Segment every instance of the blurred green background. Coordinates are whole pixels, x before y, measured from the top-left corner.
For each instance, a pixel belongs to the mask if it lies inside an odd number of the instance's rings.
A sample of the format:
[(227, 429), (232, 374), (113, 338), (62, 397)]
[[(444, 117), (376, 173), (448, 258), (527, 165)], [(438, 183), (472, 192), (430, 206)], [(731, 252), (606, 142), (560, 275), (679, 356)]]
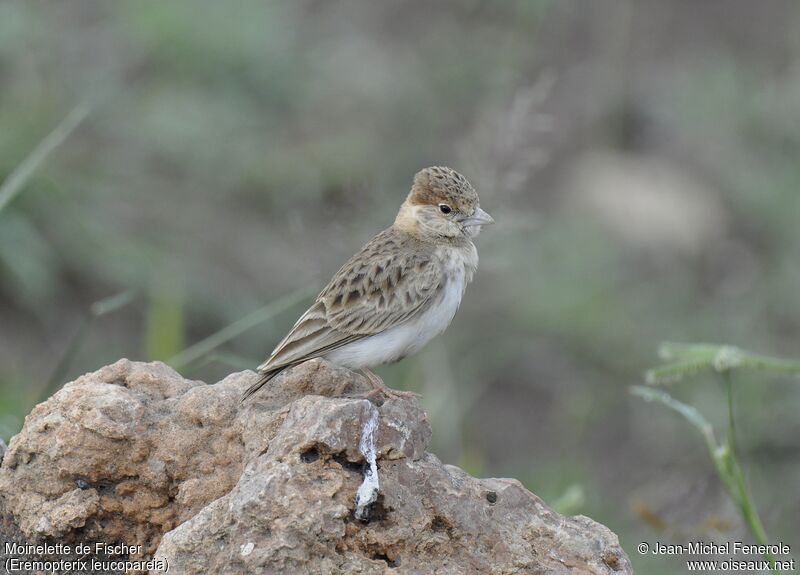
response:
[[(469, 177), (497, 222), (477, 239), (482, 265), (450, 330), (419, 355), (378, 371), (390, 386), (420, 391), (432, 422), (436, 455), (479, 476), (513, 476), (563, 512), (588, 514), (618, 533), (638, 572), (673, 574), (682, 562), (638, 557), (636, 542), (748, 539), (697, 437), (675, 414), (629, 396), (662, 340), (728, 342), (775, 355), (800, 356), (800, 4), (790, 0), (673, 0), (368, 2), (6, 1), (0, 2), (0, 179), (5, 179), (76, 106), (89, 105), (89, 116), (37, 170), (0, 216), (0, 438), (10, 439), (31, 407), (73, 377), (119, 359), (166, 360), (232, 324), (238, 335), (207, 351), (173, 360), (184, 375), (209, 382), (259, 363), (340, 265), (373, 234), (390, 224), (418, 168), (449, 164)], [(742, 455), (768, 531), (774, 540), (800, 546), (800, 392), (796, 381), (737, 375)], [(678, 385), (672, 392), (722, 423), (725, 409), (721, 386), (711, 377)]]

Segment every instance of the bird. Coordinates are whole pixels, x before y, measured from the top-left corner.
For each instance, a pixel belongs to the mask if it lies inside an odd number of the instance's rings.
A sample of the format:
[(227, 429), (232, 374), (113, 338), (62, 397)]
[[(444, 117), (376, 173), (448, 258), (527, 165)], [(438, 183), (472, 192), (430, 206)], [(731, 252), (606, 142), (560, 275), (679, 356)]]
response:
[(494, 223), (494, 219), (480, 207), (478, 194), (472, 185), (462, 174), (448, 167), (434, 166), (420, 170), (414, 177), (413, 184), (392, 225), (375, 236), (344, 264), (262, 364), (257, 367), (260, 378), (245, 391), (242, 402), (253, 395), (277, 375), (308, 360), (319, 358), (352, 370), (361, 370), (375, 391), (393, 397), (416, 395), (389, 389), (369, 368), (395, 362), (417, 352), (434, 337), (444, 332), (456, 314), (467, 286), (472, 280), (478, 266), (478, 255), (473, 239), (480, 233), (482, 226)]

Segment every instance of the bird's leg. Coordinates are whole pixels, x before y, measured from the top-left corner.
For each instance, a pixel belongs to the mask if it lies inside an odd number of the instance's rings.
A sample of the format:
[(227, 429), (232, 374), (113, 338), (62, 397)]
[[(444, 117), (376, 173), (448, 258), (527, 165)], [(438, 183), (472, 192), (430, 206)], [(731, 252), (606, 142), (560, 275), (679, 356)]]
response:
[(415, 398), (421, 397), (416, 393), (408, 391), (400, 391), (394, 390), (386, 386), (380, 377), (367, 368), (361, 368), (362, 373), (373, 388), (373, 393), (381, 393), (386, 397), (402, 399)]

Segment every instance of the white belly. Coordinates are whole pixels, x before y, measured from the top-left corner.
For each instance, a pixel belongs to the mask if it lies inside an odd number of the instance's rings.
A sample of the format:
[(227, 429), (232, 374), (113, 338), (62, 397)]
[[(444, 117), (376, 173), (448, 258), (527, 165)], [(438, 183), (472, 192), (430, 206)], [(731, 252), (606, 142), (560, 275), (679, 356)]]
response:
[(472, 277), (475, 268), (461, 259), (445, 258), (448, 263), (444, 274), (447, 280), (436, 300), (420, 315), (409, 320), (382, 333), (346, 345), (327, 354), (324, 359), (351, 369), (381, 365), (399, 360), (418, 351), (433, 338), (446, 330), (456, 313), (467, 285)]

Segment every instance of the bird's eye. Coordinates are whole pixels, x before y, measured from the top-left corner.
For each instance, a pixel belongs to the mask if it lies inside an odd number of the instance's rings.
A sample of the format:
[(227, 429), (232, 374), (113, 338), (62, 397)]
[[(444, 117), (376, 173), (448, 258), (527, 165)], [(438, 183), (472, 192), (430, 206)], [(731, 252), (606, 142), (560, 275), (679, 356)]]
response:
[(450, 206), (446, 204), (439, 204), (440, 211), (444, 214), (450, 214), (452, 210)]

